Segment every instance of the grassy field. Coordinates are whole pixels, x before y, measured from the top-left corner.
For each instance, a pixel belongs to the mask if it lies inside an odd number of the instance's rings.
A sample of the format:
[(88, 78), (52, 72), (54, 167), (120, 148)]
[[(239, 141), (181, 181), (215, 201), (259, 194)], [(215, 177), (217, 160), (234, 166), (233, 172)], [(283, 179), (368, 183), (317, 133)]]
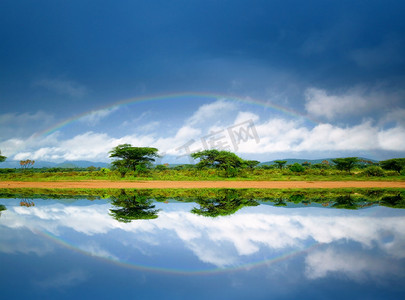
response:
[(7, 181), (76, 181), (99, 180), (109, 180), (118, 181), (123, 180), (127, 181), (148, 180), (165, 180), (180, 181), (185, 180), (189, 181), (220, 180), (234, 180), (239, 181), (243, 180), (272, 181), (405, 181), (405, 174), (392, 171), (385, 171), (379, 176), (371, 176), (361, 169), (356, 169), (350, 173), (333, 169), (321, 170), (323, 169), (308, 169), (303, 172), (293, 172), (287, 169), (283, 170), (273, 169), (268, 170), (262, 169), (242, 170), (233, 177), (227, 177), (223, 171), (213, 169), (199, 170), (195, 169), (183, 170), (176, 170), (172, 169), (164, 170), (157, 170), (153, 169), (143, 173), (128, 172), (123, 178), (119, 172), (105, 169), (94, 171), (77, 171), (73, 170), (53, 172), (28, 170), (26, 171), (19, 170), (12, 172), (4, 173), (0, 173), (0, 180)]

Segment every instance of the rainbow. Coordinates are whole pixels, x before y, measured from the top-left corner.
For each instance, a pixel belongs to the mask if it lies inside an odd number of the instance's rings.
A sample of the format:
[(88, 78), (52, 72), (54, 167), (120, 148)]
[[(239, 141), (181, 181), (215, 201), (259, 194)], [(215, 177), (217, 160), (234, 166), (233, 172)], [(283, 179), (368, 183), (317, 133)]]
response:
[(231, 95), (210, 93), (194, 92), (181, 92), (179, 93), (165, 94), (131, 98), (122, 100), (76, 115), (46, 129), (35, 134), (34, 137), (44, 136), (49, 135), (83, 118), (99, 111), (115, 109), (138, 103), (162, 101), (168, 101), (173, 100), (195, 98), (199, 99), (214, 100), (223, 99), (237, 101), (237, 102), (251, 104), (257, 106), (269, 108), (279, 111), (287, 115), (297, 118), (304, 118), (314, 124), (319, 124), (320, 122), (310, 117), (295, 110), (275, 104), (269, 101), (259, 100), (248, 97), (242, 97)]
[(316, 248), (320, 245), (319, 242), (304, 249), (298, 249), (285, 253), (282, 255), (265, 260), (248, 263), (236, 266), (198, 270), (192, 270), (174, 269), (136, 264), (130, 262), (122, 261), (109, 257), (97, 256), (90, 252), (84, 250), (55, 236), (48, 232), (36, 231), (35, 233), (56, 243), (57, 244), (73, 251), (89, 257), (95, 258), (103, 262), (109, 263), (121, 267), (141, 271), (164, 274), (189, 276), (194, 275), (200, 276), (202, 275), (219, 274), (223, 273), (250, 270), (254, 268), (258, 268), (264, 266), (268, 266), (309, 252)]

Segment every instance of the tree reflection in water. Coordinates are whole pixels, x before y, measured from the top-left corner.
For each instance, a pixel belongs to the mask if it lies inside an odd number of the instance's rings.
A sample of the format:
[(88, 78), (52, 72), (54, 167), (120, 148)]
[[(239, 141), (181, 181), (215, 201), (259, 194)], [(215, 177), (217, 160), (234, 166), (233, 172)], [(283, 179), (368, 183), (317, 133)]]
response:
[(20, 206), (27, 207), (31, 207), (35, 206), (35, 202), (34, 204), (33, 200), (29, 199), (22, 199), (20, 202)]
[(349, 195), (344, 196), (340, 196), (335, 199), (335, 203), (331, 206), (335, 208), (354, 209), (357, 209), (359, 206), (351, 197), (350, 193)]
[(159, 209), (154, 209), (156, 205), (152, 205), (154, 199), (150, 197), (150, 191), (140, 191), (134, 194), (128, 195), (126, 194), (125, 190), (121, 190), (121, 193), (117, 196), (111, 197), (111, 204), (116, 207), (110, 210), (110, 215), (115, 219), (120, 222), (128, 223), (134, 220), (139, 220), (156, 219), (158, 216)]
[(199, 208), (194, 207), (191, 211), (192, 213), (203, 216), (212, 217), (231, 215), (240, 209), (245, 206), (256, 206), (260, 204), (253, 199), (245, 198), (241, 195), (240, 191), (232, 189), (225, 189), (219, 191), (217, 196), (213, 199), (211, 198), (197, 198), (195, 202), (201, 207)]
[(405, 203), (404, 196), (403, 198), (399, 192), (397, 195), (391, 196), (385, 196), (381, 198), (381, 205), (396, 208), (405, 208)]
[(0, 205), (0, 218), (3, 210), (4, 211), (7, 210), (6, 206), (1, 204)]

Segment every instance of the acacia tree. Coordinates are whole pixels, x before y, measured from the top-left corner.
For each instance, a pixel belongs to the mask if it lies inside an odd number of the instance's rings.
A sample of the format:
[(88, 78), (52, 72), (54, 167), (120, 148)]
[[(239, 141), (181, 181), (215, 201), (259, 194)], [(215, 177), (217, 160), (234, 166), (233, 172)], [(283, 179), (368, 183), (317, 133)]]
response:
[(110, 152), (110, 158), (119, 158), (111, 163), (117, 169), (118, 169), (123, 177), (127, 171), (130, 170), (136, 171), (148, 168), (152, 163), (159, 156), (157, 153), (159, 149), (148, 147), (134, 147), (129, 144), (122, 144), (113, 148)]
[(259, 161), (255, 160), (246, 160), (245, 159), (244, 164), (247, 168), (252, 170), (253, 169), (259, 165), (260, 163)]
[(33, 160), (26, 159), (28, 160), (21, 160), (19, 163), (22, 169), (24, 169), (24, 170), (30, 167), (34, 167), (33, 166), (35, 163), (35, 161)]
[(274, 163), (276, 163), (278, 168), (281, 170), (287, 162), (288, 161), (275, 160)]
[(202, 197), (198, 198), (195, 202), (200, 206), (199, 208), (195, 207), (191, 210), (192, 213), (203, 216), (209, 217), (213, 217), (224, 216), (233, 214), (240, 209), (245, 206), (256, 206), (260, 204), (252, 199), (247, 199), (243, 197), (240, 191), (229, 189), (225, 189), (217, 193), (213, 199)]
[(221, 150), (223, 151), (213, 149), (209, 150), (204, 150), (190, 154), (193, 159), (200, 159), (199, 163), (197, 163), (197, 168), (202, 169), (200, 168), (209, 167), (224, 170), (226, 174), (226, 176), (230, 177), (235, 176), (239, 168), (240, 168), (244, 165), (245, 161), (232, 152)]
[(110, 209), (110, 215), (115, 219), (120, 222), (129, 223), (134, 220), (151, 219), (156, 219), (158, 216), (159, 209), (155, 209), (155, 205), (153, 205), (153, 201), (150, 197), (150, 191), (139, 191), (134, 194), (130, 195), (126, 194), (125, 190), (122, 190), (120, 194), (116, 197), (112, 197), (112, 202), (111, 203), (115, 208)]
[(5, 161), (7, 157), (1, 155), (1, 149), (0, 152), (0, 162), (4, 162)]
[(348, 172), (351, 173), (351, 170), (356, 166), (359, 161), (360, 160), (356, 157), (348, 157), (346, 158), (340, 158), (332, 159), (332, 162), (335, 163), (337, 169), (339, 170), (343, 170)]
[(380, 164), (383, 169), (389, 170), (393, 170), (398, 172), (398, 173), (402, 172), (400, 171), (405, 168), (405, 158), (396, 158), (392, 159), (389, 159), (384, 161), (380, 161)]

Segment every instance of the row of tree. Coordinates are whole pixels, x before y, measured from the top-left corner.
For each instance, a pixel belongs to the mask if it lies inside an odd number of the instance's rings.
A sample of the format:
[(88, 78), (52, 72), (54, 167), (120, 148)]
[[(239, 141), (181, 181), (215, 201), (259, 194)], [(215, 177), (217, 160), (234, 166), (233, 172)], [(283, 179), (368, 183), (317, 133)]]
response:
[[(109, 153), (109, 157), (113, 159), (112, 165), (114, 169), (119, 171), (122, 177), (129, 171), (142, 172), (150, 168), (155, 159), (159, 157), (157, 148), (147, 147), (135, 147), (130, 144), (122, 144), (113, 148)], [(226, 177), (235, 177), (241, 169), (253, 169), (261, 162), (254, 160), (245, 160), (241, 158), (234, 153), (227, 151), (212, 149), (196, 152), (191, 154), (192, 159), (198, 159), (199, 161), (196, 165), (197, 169), (210, 168), (217, 169), (223, 171)], [(335, 168), (349, 173), (361, 163), (365, 162), (356, 157), (348, 157), (346, 158), (340, 158), (332, 159)], [(396, 158), (379, 162), (379, 164), (383, 169), (401, 172), (405, 167), (405, 158)], [(288, 167), (292, 172), (302, 172), (311, 165), (308, 162), (301, 164), (296, 163)], [(32, 167), (35, 161), (29, 160), (19, 162), (22, 168)], [(277, 168), (281, 169), (285, 168), (287, 161), (283, 160), (274, 161)], [(4, 161), (6, 157), (2, 156), (0, 151), (0, 162)], [(322, 164), (329, 167), (329, 162), (325, 160)], [(367, 162), (369, 165), (373, 162)]]
[[(142, 171), (151, 167), (155, 159), (159, 157), (157, 148), (145, 147), (134, 147), (129, 144), (124, 144), (114, 147), (110, 152), (110, 157), (115, 159), (112, 163), (113, 167), (118, 170), (123, 177), (128, 171)], [(259, 164), (260, 161), (244, 160), (233, 153), (228, 151), (222, 151), (213, 149), (211, 150), (206, 150), (193, 153), (190, 155), (194, 159), (200, 159), (196, 166), (198, 169), (207, 168), (213, 168), (225, 171), (226, 176), (229, 177), (235, 176), (238, 170), (242, 168), (253, 168)]]
[[(212, 149), (196, 152), (191, 154), (192, 159), (198, 159), (199, 161), (196, 165), (197, 169), (212, 168), (222, 170), (227, 177), (231, 177), (236, 176), (239, 170), (244, 168), (251, 169), (255, 168), (260, 162), (255, 160), (245, 160), (241, 158), (234, 153), (227, 151), (223, 151)], [(130, 170), (135, 171), (141, 171), (151, 167), (152, 164), (158, 156), (158, 149), (147, 147), (134, 147), (129, 144), (124, 144), (117, 146), (110, 151), (110, 158), (117, 159), (111, 163), (124, 176), (126, 172)], [(350, 172), (361, 163), (365, 162), (356, 157), (348, 157), (346, 158), (337, 158), (332, 160), (336, 169)], [(383, 161), (379, 163), (382, 168), (388, 170), (393, 170), (399, 172), (405, 168), (405, 158), (396, 158)], [(310, 164), (301, 164), (295, 163), (289, 167), (291, 171), (298, 172), (302, 172)], [(283, 169), (288, 161), (276, 160), (274, 162), (279, 169)], [(327, 160), (325, 164), (330, 165)], [(371, 161), (366, 163), (373, 164)]]

